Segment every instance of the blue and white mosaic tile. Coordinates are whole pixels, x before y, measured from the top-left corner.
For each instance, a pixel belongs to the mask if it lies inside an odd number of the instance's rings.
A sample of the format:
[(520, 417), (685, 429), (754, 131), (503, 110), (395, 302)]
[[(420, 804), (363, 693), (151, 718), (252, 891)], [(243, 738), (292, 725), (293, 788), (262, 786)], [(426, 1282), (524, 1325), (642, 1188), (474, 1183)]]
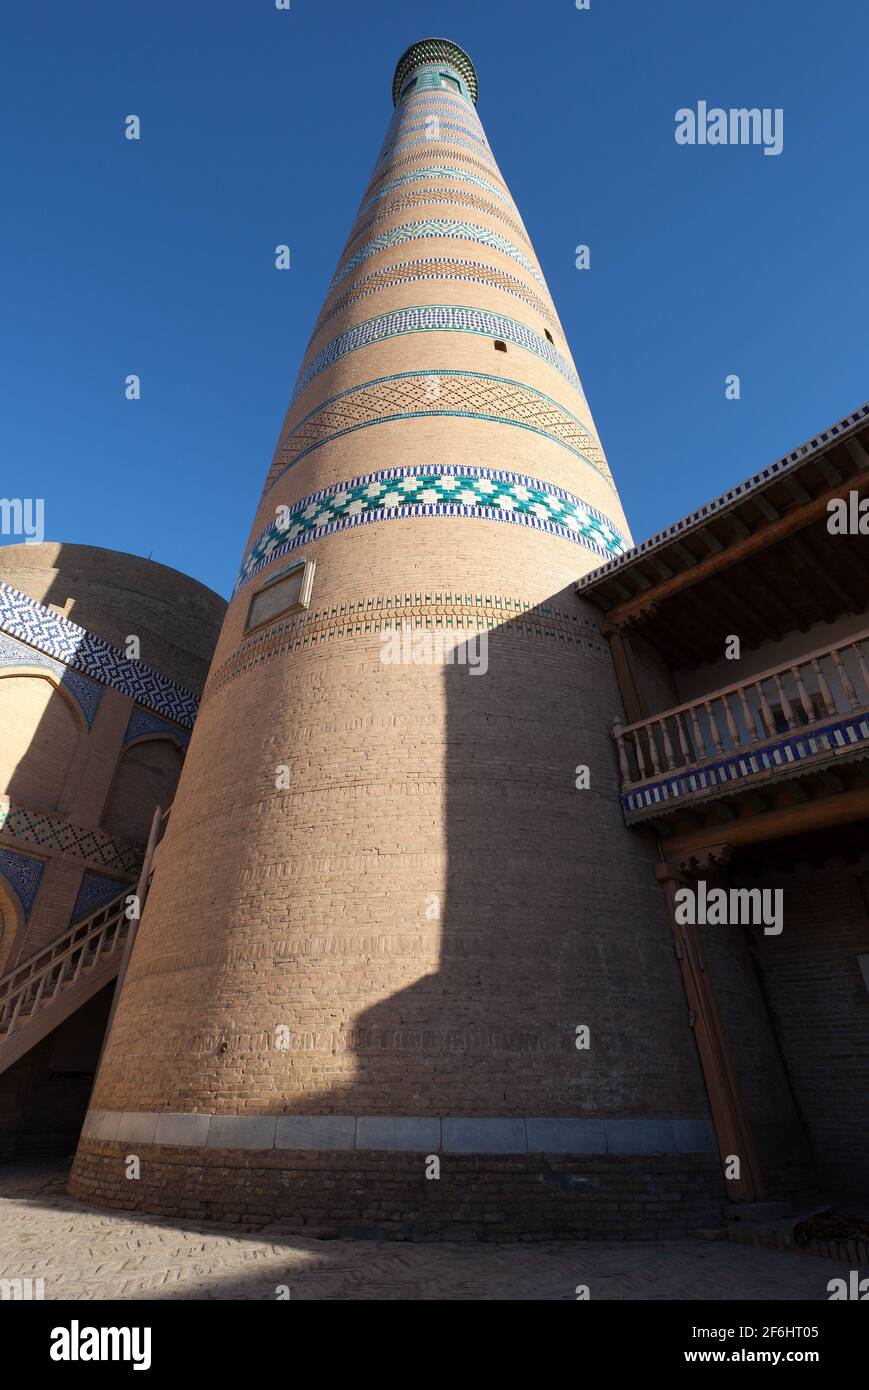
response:
[(136, 739), (149, 735), (166, 735), (179, 741), (185, 746), (189, 743), (191, 732), (189, 728), (181, 728), (165, 720), (148, 710), (135, 706), (131, 713), (123, 741), (125, 745)]
[(404, 334), (440, 331), (476, 334), (503, 341), (531, 352), (544, 360), (565, 378), (585, 402), (585, 397), (576, 371), (548, 340), (521, 323), (489, 311), (465, 306), (441, 305), (424, 305), (394, 311), (359, 323), (334, 339), (315, 356), (308, 367), (299, 377), (293, 395), (293, 401), (303, 392), (313, 379), (347, 354), (378, 342)]
[(372, 206), (391, 193), (410, 183), (444, 178), (452, 182), (460, 182), (469, 183), (491, 194), (509, 207), (513, 207), (512, 200), (496, 185), (474, 174), (442, 164), (419, 168), (386, 183), (378, 192), (367, 199), (360, 207), (358, 217), (362, 217)]
[(297, 547), (349, 527), (401, 518), (432, 516), (470, 517), (522, 525), (580, 544), (605, 557), (623, 553), (628, 543), (607, 517), (577, 497), (545, 482), (508, 471), (467, 466), (422, 465), (367, 474), (323, 489), (295, 503), (281, 521), (277, 519), (261, 532), (243, 563), (234, 591), (236, 595), (265, 567)]
[(129, 660), (120, 650), (8, 585), (0, 580), (0, 629), (41, 652), (128, 696), (135, 701), (185, 726), (192, 726), (198, 705), (196, 695), (142, 663)]
[(74, 698), (82, 711), (90, 730), (102, 696), (103, 686), (36, 649), (29, 646), (4, 632), (0, 631), (0, 667), (40, 667), (51, 671), (65, 690)]
[(360, 265), (379, 252), (410, 241), (432, 239), (463, 240), (490, 247), (506, 255), (522, 266), (543, 289), (547, 289), (544, 277), (527, 255), (506, 238), (493, 230), (477, 224), (454, 219), (427, 219), (399, 225), (379, 234), (358, 251), (336, 275), (330, 286), (330, 294)]
[(29, 919), (45, 867), (45, 861), (4, 848), (0, 848), (0, 872), (14, 892), (22, 906), (25, 922)]
[(623, 793), (621, 802), (627, 812), (637, 812), (707, 792), (715, 792), (728, 785), (735, 787), (757, 774), (769, 774), (826, 753), (855, 749), (865, 752), (869, 743), (869, 715), (858, 714), (804, 733), (795, 732), (786, 738), (724, 757), (699, 768), (660, 778)]
[(70, 921), (70, 926), (89, 916), (118, 896), (123, 891), (130, 891), (132, 886), (129, 881), (113, 879), (87, 871), (83, 876), (79, 891)]

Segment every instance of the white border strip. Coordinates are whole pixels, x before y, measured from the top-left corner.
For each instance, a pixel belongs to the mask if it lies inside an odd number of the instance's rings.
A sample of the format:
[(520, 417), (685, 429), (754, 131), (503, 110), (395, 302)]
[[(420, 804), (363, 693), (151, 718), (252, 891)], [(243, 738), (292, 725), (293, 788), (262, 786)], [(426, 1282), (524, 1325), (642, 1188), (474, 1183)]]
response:
[(222, 1150), (291, 1151), (366, 1151), (474, 1154), (560, 1153), (565, 1154), (617, 1154), (714, 1153), (717, 1149), (713, 1126), (709, 1120), (633, 1118), (579, 1119), (560, 1117), (443, 1117), (307, 1115), (219, 1115), (166, 1112), (125, 1112), (89, 1110), (81, 1136), (91, 1140)]

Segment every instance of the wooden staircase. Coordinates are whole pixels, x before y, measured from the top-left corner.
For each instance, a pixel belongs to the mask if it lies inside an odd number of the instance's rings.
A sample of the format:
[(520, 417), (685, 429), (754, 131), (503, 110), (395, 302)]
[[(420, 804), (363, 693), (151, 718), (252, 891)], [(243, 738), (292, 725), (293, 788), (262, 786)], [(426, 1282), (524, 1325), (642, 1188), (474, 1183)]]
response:
[[(141, 915), (154, 869), (160, 840), (170, 813), (156, 808), (138, 884), (124, 888), (113, 900), (71, 927), (33, 956), (0, 977), (0, 1073), (8, 1068), (119, 974), (122, 980), (139, 921), (126, 918), (128, 896), (137, 894)], [(108, 1023), (113, 1019), (117, 991)]]

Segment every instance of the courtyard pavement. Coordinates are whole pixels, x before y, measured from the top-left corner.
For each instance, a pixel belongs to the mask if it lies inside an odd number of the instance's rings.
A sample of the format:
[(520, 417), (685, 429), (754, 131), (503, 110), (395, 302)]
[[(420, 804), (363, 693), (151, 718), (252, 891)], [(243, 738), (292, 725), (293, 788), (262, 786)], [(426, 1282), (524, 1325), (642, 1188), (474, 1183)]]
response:
[(73, 1200), (64, 1192), (68, 1163), (53, 1161), (21, 1161), (0, 1165), (0, 1279), (43, 1279), (46, 1300), (160, 1299), (272, 1300), (282, 1284), (294, 1300), (575, 1300), (577, 1285), (587, 1285), (592, 1300), (828, 1300), (827, 1282), (835, 1276), (849, 1277), (847, 1267), (826, 1259), (700, 1239), (658, 1243), (602, 1242), (419, 1243), (304, 1239), (270, 1227), (252, 1233), (211, 1225), (100, 1211)]

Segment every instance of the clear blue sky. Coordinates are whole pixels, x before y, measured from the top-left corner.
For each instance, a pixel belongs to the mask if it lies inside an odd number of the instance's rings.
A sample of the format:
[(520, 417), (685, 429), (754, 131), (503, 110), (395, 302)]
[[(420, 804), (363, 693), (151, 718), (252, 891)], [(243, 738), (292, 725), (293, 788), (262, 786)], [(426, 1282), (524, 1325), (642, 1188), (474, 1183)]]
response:
[[(407, 44), (430, 33), (453, 38), (471, 52), (481, 80), (479, 115), (525, 219), (556, 301), (637, 540), (645, 537), (750, 474), (849, 411), (869, 396), (869, 102), (866, 74), (869, 8), (862, 0), (658, 0), (594, 0), (586, 13), (569, 0), (438, 0), (293, 0), (289, 14), (267, 0), (42, 2), (3, 8), (0, 83), (3, 128), (1, 496), (45, 497), (47, 538), (109, 546), (159, 559), (228, 594), (301, 356), (390, 118), (392, 67)], [(784, 151), (770, 158), (757, 147), (681, 148), (674, 141), (675, 111), (703, 100), (712, 105), (784, 108)], [(124, 118), (134, 112), (143, 122), (139, 144), (124, 139)], [(124, 400), (126, 374), (142, 376), (142, 401)], [(274, 269), (275, 244), (291, 246), (293, 270)], [(574, 246), (591, 245), (592, 270), (575, 270)], [(725, 401), (724, 376), (741, 376), (742, 399)]]

